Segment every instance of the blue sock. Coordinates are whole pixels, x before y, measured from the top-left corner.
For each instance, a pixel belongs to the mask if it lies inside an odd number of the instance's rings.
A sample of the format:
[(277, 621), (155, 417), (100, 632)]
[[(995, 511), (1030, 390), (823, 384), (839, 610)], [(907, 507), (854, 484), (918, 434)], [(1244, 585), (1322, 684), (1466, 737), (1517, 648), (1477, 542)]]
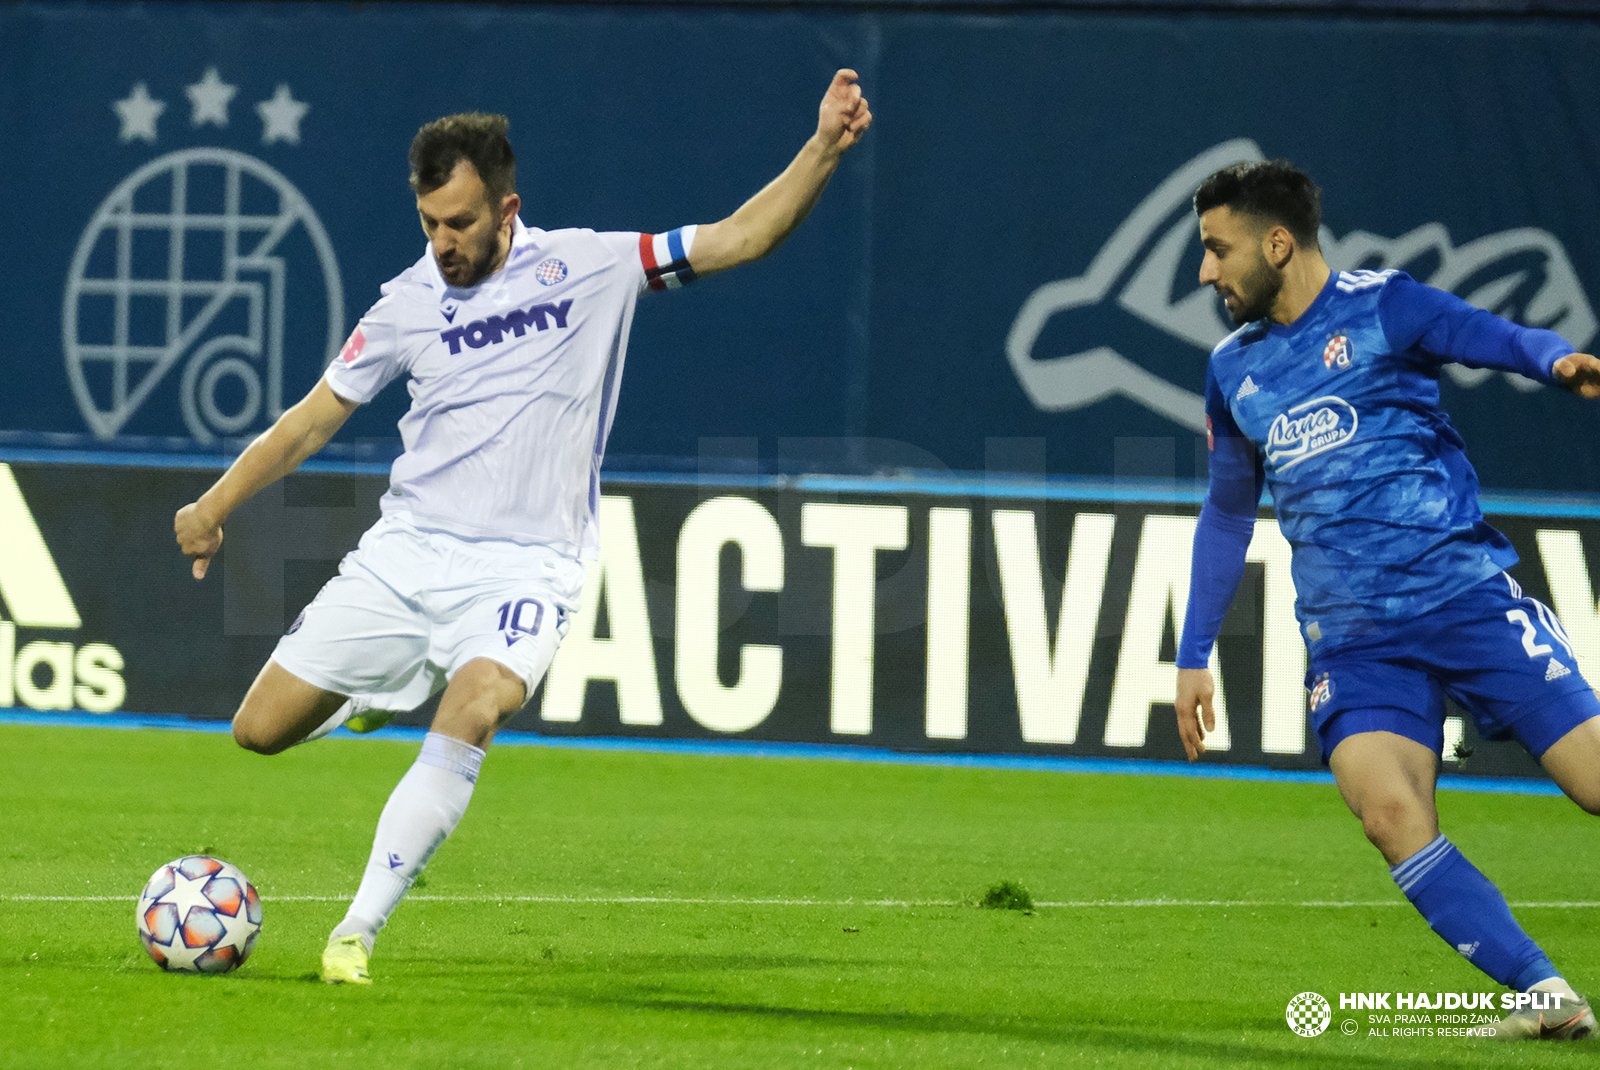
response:
[(1423, 849), (1389, 870), (1398, 886), (1434, 930), (1445, 941), (1496, 982), (1523, 992), (1537, 982), (1560, 975), (1548, 958), (1516, 922), (1501, 892), (1482, 875), (1442, 833)]

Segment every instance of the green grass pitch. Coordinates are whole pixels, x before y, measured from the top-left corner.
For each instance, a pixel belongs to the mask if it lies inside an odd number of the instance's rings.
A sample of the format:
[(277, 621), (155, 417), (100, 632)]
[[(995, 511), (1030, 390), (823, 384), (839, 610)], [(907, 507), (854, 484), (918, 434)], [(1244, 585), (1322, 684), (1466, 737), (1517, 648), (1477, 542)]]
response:
[[(1298, 992), (1385, 991), (1486, 991), (1492, 986), (1434, 936), (1404, 902), (1330, 786), (531, 747), (492, 749), (469, 813), (378, 942), (371, 988), (329, 987), (317, 981), (318, 952), (358, 881), (378, 810), (418, 749), (414, 741), (328, 740), (269, 760), (239, 751), (226, 736), (160, 730), (103, 731), (0, 724), (0, 1067), (189, 1066), (716, 1068), (1229, 1067), (1248, 1065), (1372, 1068), (1593, 1063), (1595, 1044), (1499, 1047), (1457, 1038), (1342, 1035), (1339, 1025), (1309, 1040), (1286, 1028), (1284, 1006)], [(203, 850), (239, 864), (263, 892), (266, 925), (253, 958), (236, 974), (214, 978), (163, 975), (145, 956), (134, 932), (133, 899), (151, 872), (175, 856)], [(1445, 829), (1517, 904), (1592, 900), (1600, 864), (1600, 826), (1561, 798), (1442, 793)], [(1593, 906), (1527, 906), (1518, 914), (1581, 991), (1600, 988), (1600, 940)], [(1035, 914), (971, 906), (1002, 878), (1017, 881), (1038, 903)]]

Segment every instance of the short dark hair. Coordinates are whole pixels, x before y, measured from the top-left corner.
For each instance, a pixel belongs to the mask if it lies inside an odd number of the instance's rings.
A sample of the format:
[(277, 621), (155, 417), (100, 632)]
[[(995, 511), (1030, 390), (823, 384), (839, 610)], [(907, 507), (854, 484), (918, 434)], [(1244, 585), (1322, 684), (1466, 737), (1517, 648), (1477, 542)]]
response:
[(1314, 249), (1319, 248), (1320, 190), (1308, 175), (1283, 158), (1268, 161), (1240, 163), (1215, 172), (1203, 181), (1194, 196), (1194, 209), (1198, 216), (1218, 206), (1231, 207), (1234, 212), (1286, 227), (1300, 245)]
[(419, 195), (430, 193), (447, 183), (457, 164), (464, 159), (471, 163), (484, 183), (490, 204), (497, 208), (515, 189), (515, 156), (508, 139), (509, 120), (504, 115), (470, 112), (442, 117), (420, 127), (409, 149), (410, 187)]

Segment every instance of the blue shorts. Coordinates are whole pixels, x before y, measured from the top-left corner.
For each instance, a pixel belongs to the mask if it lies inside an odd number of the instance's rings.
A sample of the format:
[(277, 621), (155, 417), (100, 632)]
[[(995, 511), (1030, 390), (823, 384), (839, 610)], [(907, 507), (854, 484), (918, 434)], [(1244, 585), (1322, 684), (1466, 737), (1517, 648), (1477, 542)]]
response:
[(1360, 639), (1321, 655), (1313, 653), (1307, 678), (1312, 722), (1324, 763), (1341, 740), (1363, 732), (1387, 730), (1441, 752), (1447, 696), (1471, 714), (1481, 737), (1491, 740), (1515, 738), (1536, 758), (1578, 724), (1600, 715), (1600, 702), (1578, 669), (1571, 642), (1551, 609), (1525, 595), (1509, 574), (1501, 573), (1425, 614), (1385, 633)]

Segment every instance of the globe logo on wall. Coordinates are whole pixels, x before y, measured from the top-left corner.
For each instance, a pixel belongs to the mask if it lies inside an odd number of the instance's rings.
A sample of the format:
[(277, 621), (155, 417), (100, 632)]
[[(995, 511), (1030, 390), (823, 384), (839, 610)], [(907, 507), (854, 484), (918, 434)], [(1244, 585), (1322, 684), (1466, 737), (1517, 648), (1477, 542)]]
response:
[[(142, 422), (152, 427), (172, 426), (178, 413), (192, 438), (203, 445), (243, 434), (283, 413), (285, 353), (326, 363), (336, 354), (345, 334), (342, 281), (332, 243), (308, 200), (285, 175), (256, 157), (233, 149), (205, 146), (170, 152), (146, 163), (122, 180), (100, 204), (78, 242), (64, 291), (62, 341), (68, 379), (81, 415), (97, 439), (117, 438), (141, 409), (155, 410)], [(165, 104), (151, 99), (140, 82), (127, 99), (112, 104), (122, 119), (122, 140), (156, 141), (156, 120)], [(257, 106), (264, 124), (263, 141), (299, 142), (298, 121), (308, 108), (280, 85), (278, 96)], [(226, 126), (227, 105), (234, 91), (211, 70), (189, 90), (195, 122)]]
[(280, 172), (248, 154), (221, 148), (199, 148), (168, 154), (148, 163), (123, 180), (101, 204), (79, 242), (70, 270), (63, 313), (63, 343), (69, 377), (81, 414), (97, 437), (110, 440), (180, 363), (179, 396), (185, 427), (201, 443), (244, 432), (264, 415), (271, 420), (282, 412), (284, 336), (290, 263), (278, 252), (286, 237), (301, 227), (314, 248), (326, 291), (327, 357), (336, 353), (343, 336), (342, 286), (332, 244), (310, 204)]

